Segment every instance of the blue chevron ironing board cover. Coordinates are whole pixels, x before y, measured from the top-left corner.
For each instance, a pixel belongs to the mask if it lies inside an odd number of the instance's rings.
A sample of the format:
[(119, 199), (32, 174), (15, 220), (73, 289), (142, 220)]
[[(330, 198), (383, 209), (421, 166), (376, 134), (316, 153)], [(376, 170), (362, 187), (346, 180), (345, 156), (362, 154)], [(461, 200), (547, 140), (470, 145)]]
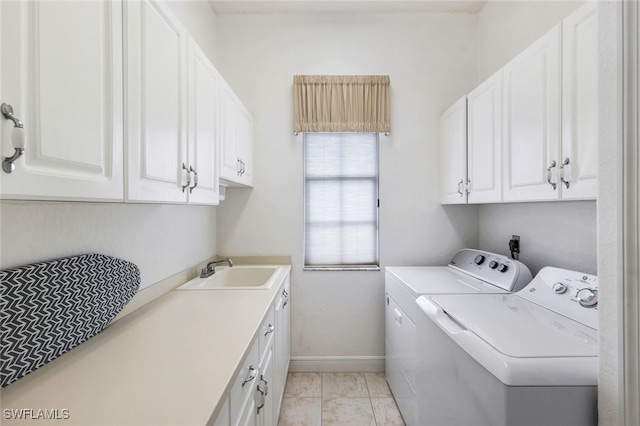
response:
[(0, 388), (6, 386), (54, 359), (102, 331), (115, 317), (138, 291), (140, 283), (140, 272), (136, 265), (123, 260), (100, 254), (88, 254), (49, 261), (0, 271)]

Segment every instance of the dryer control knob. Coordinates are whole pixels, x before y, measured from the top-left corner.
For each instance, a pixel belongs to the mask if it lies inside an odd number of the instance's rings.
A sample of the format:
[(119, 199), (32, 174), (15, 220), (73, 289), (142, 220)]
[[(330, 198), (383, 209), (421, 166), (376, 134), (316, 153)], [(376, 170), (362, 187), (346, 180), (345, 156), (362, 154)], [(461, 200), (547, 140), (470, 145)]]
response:
[(485, 256), (483, 255), (477, 255), (474, 259), (474, 263), (478, 265), (481, 265), (485, 260)]
[(580, 305), (584, 307), (593, 307), (597, 305), (597, 290), (593, 290), (589, 288), (583, 288), (577, 292), (576, 297)]
[(493, 260), (489, 263), (489, 267), (492, 269), (496, 269), (498, 266), (498, 262), (494, 260)]
[(498, 265), (497, 269), (498, 271), (503, 273), (507, 271), (508, 269), (508, 265), (502, 263)]
[(565, 283), (561, 282), (557, 282), (553, 284), (553, 289), (556, 294), (561, 294), (565, 293), (568, 289), (568, 287)]

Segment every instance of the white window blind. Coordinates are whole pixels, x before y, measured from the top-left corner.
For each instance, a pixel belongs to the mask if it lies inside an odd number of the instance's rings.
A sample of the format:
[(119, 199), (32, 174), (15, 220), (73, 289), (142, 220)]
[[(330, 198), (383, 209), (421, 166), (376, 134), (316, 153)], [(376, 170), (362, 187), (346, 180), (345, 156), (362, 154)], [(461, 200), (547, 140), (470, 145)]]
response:
[(305, 133), (304, 138), (305, 222), (305, 251), (304, 255), (306, 268), (378, 268), (378, 133)]

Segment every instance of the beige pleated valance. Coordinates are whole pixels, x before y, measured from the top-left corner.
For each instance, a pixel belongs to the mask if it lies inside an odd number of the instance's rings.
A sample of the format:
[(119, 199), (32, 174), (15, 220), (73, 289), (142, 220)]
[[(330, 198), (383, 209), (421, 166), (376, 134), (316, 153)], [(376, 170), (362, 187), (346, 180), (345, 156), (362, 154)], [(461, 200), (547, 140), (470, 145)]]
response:
[(390, 132), (390, 98), (389, 94), (390, 84), (390, 76), (346, 76), (294, 75), (294, 132)]

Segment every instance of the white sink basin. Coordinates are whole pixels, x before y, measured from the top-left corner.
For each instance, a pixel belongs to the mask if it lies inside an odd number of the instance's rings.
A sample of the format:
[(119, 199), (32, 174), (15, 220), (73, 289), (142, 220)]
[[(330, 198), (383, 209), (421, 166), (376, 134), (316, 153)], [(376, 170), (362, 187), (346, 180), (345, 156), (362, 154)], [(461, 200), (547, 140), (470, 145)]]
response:
[(208, 290), (241, 289), (267, 289), (271, 287), (275, 281), (276, 272), (279, 270), (280, 266), (236, 266), (223, 269), (218, 269), (215, 274), (207, 278), (196, 278), (177, 288), (177, 290)]

